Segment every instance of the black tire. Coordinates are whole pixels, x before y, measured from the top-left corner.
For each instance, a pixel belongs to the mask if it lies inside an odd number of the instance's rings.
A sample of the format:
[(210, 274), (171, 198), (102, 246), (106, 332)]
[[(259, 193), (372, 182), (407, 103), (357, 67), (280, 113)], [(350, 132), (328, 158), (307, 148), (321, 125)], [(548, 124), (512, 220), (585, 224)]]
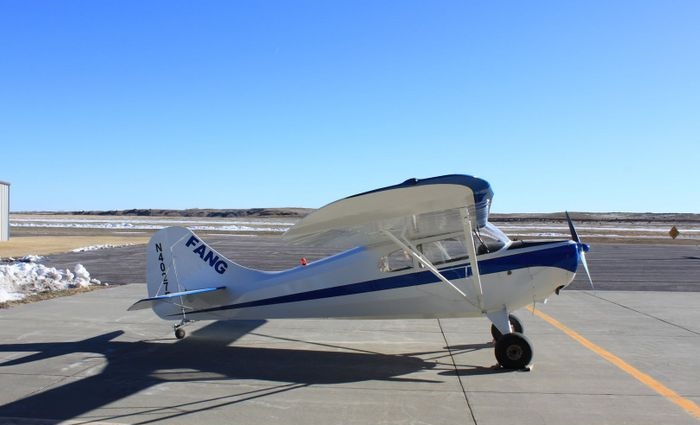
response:
[[(512, 314), (509, 314), (509, 319), (513, 332), (524, 334), (524, 328), (522, 324), (518, 318)], [(492, 324), (491, 327), (491, 333), (494, 339), (494, 340), (498, 341), (502, 335), (500, 331)]]
[(498, 362), (503, 368), (516, 370), (524, 368), (531, 363), (533, 356), (533, 351), (528, 339), (525, 335), (518, 333), (511, 333), (503, 336), (496, 342), (495, 351), (495, 355)]
[(175, 336), (177, 339), (181, 339), (185, 338), (186, 334), (185, 330), (181, 328), (177, 328), (175, 331)]

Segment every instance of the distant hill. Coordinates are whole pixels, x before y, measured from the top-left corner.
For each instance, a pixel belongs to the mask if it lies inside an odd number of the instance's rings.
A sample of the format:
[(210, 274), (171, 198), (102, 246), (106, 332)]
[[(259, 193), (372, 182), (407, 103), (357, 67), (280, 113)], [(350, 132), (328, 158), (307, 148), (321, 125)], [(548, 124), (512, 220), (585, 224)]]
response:
[[(97, 216), (192, 217), (226, 218), (233, 217), (277, 217), (302, 218), (315, 210), (310, 208), (260, 208), (238, 209), (201, 209), (197, 208), (180, 210), (168, 209), (135, 209), (102, 211), (20, 212), (12, 212), (16, 214), (76, 215)], [(617, 212), (594, 213), (584, 212), (570, 212), (572, 219), (577, 222), (649, 222), (700, 223), (700, 214), (684, 213), (639, 213)], [(565, 220), (564, 212), (556, 213), (493, 213), (489, 216), (492, 222), (542, 222), (561, 221)]]
[[(599, 213), (581, 212), (569, 212), (572, 219), (576, 222), (670, 222), (676, 223), (681, 222), (700, 223), (700, 214), (686, 213), (640, 213), (618, 212), (603, 212)], [(558, 213), (512, 213), (506, 214), (492, 213), (489, 217), (489, 221), (500, 222), (547, 222), (565, 220), (565, 216), (563, 212)]]
[[(101, 216), (137, 216), (148, 217), (152, 216), (167, 217), (209, 217), (213, 218), (244, 217), (303, 217), (309, 214), (314, 209), (302, 208), (261, 208), (239, 209), (197, 209), (190, 209), (179, 210), (169, 209), (138, 209), (95, 211), (27, 212), (33, 214), (60, 215), (78, 215)], [(19, 215), (26, 212), (18, 212)]]

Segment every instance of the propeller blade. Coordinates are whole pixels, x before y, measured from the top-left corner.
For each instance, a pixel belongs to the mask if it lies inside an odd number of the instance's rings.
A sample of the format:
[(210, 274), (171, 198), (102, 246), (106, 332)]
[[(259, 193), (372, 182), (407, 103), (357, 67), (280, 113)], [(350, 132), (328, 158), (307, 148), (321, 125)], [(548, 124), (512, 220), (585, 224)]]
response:
[(577, 243), (577, 247), (579, 254), (580, 261), (587, 275), (591, 287), (594, 291), (595, 289), (586, 259), (585, 254), (589, 249), (588, 245), (582, 243), (576, 231), (573, 223), (567, 211), (565, 211), (565, 215), (567, 220), (571, 235), (572, 239)]
[(595, 289), (589, 269), (587, 263), (584, 250), (581, 248), (579, 248), (580, 258), (581, 262), (589, 280), (590, 285), (592, 290), (596, 290)]
[(565, 211), (565, 215), (567, 220), (571, 235), (572, 239), (573, 240), (580, 244), (581, 244), (581, 241), (576, 231), (572, 221), (567, 211)]

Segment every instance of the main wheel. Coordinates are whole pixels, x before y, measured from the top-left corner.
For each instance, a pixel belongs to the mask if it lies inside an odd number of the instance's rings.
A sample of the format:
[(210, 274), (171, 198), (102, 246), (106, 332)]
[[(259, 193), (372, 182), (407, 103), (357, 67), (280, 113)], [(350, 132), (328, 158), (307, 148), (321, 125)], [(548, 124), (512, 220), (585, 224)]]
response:
[(533, 355), (533, 351), (529, 342), (526, 336), (520, 333), (511, 333), (502, 336), (496, 343), (495, 348), (495, 356), (501, 366), (506, 369), (523, 369), (531, 362)]
[[(524, 328), (522, 324), (517, 317), (512, 314), (509, 314), (509, 321), (514, 332), (524, 334)], [(502, 334), (492, 323), (491, 328), (491, 333), (495, 341), (497, 341), (501, 338)]]
[(186, 335), (186, 333), (184, 329), (182, 328), (177, 328), (175, 331), (175, 337), (178, 339), (183, 339)]

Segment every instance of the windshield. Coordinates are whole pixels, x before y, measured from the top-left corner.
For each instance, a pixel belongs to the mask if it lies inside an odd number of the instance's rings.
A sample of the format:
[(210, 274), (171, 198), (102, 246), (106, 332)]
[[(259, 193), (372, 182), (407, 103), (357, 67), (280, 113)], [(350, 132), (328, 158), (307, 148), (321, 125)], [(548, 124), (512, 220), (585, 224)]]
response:
[(489, 222), (484, 227), (480, 228), (476, 234), (475, 242), (477, 246), (477, 251), (479, 254), (487, 252), (493, 252), (502, 248), (510, 242), (510, 239), (499, 229)]

